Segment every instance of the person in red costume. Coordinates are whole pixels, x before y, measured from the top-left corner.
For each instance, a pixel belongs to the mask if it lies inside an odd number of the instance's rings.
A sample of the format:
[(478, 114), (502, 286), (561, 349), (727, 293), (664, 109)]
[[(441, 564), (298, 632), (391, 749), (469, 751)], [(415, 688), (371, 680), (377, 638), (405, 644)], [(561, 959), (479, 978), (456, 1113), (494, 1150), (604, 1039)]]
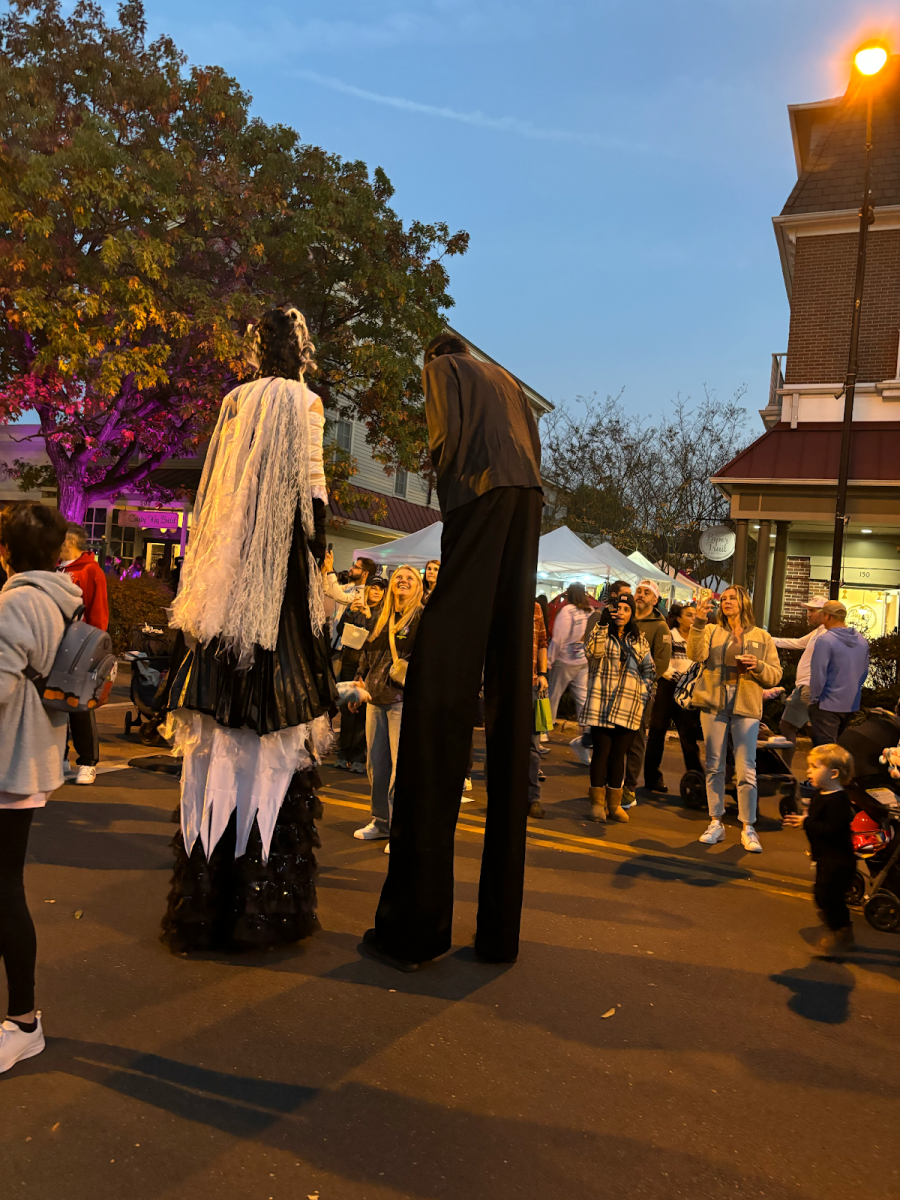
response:
[[(92, 553), (87, 550), (88, 539), (86, 529), (75, 523), (68, 523), (66, 538), (60, 554), (59, 566), (81, 590), (85, 609), (84, 622), (104, 631), (108, 628), (109, 614), (106, 576)], [(69, 734), (76, 753), (77, 770), (74, 781), (78, 785), (89, 785), (95, 782), (97, 765), (99, 761), (99, 741), (94, 710), (83, 713), (74, 713), (69, 715)], [(68, 742), (63, 765), (67, 776), (72, 774), (68, 765)]]

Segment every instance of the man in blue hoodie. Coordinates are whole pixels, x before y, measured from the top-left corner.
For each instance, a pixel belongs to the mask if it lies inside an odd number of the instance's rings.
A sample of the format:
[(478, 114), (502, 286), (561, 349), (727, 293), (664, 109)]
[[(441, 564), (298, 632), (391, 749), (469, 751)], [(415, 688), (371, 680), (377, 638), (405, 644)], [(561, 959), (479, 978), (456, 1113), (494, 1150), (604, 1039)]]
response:
[(814, 746), (836, 743), (852, 716), (860, 708), (862, 688), (869, 670), (869, 655), (868, 642), (862, 634), (846, 625), (847, 610), (840, 601), (828, 601), (823, 607), (822, 625), (826, 631), (816, 639), (811, 662), (809, 715)]

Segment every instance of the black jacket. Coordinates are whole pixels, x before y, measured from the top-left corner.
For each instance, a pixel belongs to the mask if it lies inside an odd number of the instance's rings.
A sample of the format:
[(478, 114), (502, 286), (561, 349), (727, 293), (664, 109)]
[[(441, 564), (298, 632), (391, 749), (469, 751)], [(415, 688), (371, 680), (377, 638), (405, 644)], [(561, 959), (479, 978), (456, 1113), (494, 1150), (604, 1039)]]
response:
[[(367, 641), (361, 653), (356, 676), (363, 681), (372, 699), (372, 704), (387, 706), (403, 701), (403, 687), (390, 680), (390, 672), (393, 665), (393, 657), (390, 646), (387, 624), (377, 638)], [(408, 624), (395, 631), (395, 641), (398, 658), (408, 661), (412, 653), (420, 619), (423, 611), (421, 607), (416, 609)]]
[(829, 793), (814, 792), (810, 800), (809, 810), (804, 825), (813, 859), (818, 863), (852, 863), (854, 859), (850, 827), (853, 816), (850, 800), (846, 792), (841, 790)]
[(536, 421), (520, 384), (498, 365), (482, 362), (467, 354), (439, 355), (424, 368), (423, 377), (431, 456), (437, 479), (437, 492), (442, 514), (454, 510), (497, 487), (540, 487), (540, 444)]

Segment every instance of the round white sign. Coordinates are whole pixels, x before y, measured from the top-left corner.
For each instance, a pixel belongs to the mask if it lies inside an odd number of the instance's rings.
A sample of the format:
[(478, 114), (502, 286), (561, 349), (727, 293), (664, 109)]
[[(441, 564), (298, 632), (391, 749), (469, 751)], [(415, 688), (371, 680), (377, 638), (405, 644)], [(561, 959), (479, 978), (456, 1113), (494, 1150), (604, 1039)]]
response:
[(700, 549), (707, 559), (714, 561), (723, 561), (730, 557), (734, 552), (736, 540), (735, 532), (726, 526), (720, 525), (704, 530), (700, 538)]

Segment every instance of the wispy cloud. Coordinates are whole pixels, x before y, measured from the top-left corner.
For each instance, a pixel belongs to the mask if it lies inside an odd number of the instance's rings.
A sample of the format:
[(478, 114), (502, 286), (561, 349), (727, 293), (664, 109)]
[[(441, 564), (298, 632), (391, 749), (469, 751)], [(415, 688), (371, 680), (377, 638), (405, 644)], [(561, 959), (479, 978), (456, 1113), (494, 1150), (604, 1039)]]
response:
[(316, 84), (370, 103), (374, 103), (404, 111), (462, 123), (501, 133), (549, 141), (572, 143), (602, 148), (644, 153), (649, 151), (649, 147), (619, 138), (586, 132), (541, 127), (514, 117), (494, 117), (478, 111), (464, 111), (370, 91), (334, 78), (301, 68), (291, 73)]

